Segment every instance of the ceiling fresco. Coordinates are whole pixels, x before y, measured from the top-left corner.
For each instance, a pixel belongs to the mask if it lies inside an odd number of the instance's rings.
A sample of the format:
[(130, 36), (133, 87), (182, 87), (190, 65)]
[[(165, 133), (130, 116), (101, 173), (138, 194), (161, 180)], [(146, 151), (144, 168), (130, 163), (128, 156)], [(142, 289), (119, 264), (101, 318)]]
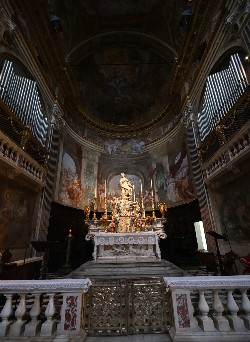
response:
[[(35, 53), (64, 111), (64, 119), (82, 138), (86, 138), (97, 144), (102, 144), (108, 153), (104, 140), (120, 140), (120, 146), (113, 153), (126, 151), (126, 140), (132, 154), (142, 150), (144, 144), (162, 137), (177, 124), (186, 99), (188, 88), (188, 75), (195, 70), (197, 49), (203, 41), (205, 29), (213, 14), (214, 5), (210, 4), (206, 14), (201, 1), (195, 0), (77, 0), (45, 0), (35, 1), (23, 0), (22, 4), (16, 2), (26, 28), (30, 33), (31, 42), (35, 49)], [(134, 148), (134, 140), (141, 145)]]
[[(163, 115), (170, 102), (168, 89), (170, 85), (170, 77), (180, 47), (186, 33), (182, 26), (182, 13), (189, 5), (189, 1), (179, 0), (150, 0), (146, 1), (138, 0), (73, 0), (49, 0), (47, 9), (60, 20), (60, 33), (66, 45), (66, 58), (74, 80), (79, 112), (82, 116), (84, 122), (92, 122), (102, 134), (122, 138), (128, 138), (131, 132), (125, 127), (133, 127), (134, 135), (143, 130), (145, 125), (152, 130)], [(113, 134), (108, 133), (111, 126)]]
[(141, 49), (134, 49), (123, 47), (116, 47), (114, 48), (104, 49), (86, 58), (77, 66), (73, 70), (79, 86), (80, 96), (82, 101), (89, 112), (100, 120), (115, 125), (131, 125), (145, 122), (145, 120), (149, 121), (162, 106), (162, 101), (165, 97), (165, 85), (167, 81), (171, 67), (160, 58), (150, 51)]

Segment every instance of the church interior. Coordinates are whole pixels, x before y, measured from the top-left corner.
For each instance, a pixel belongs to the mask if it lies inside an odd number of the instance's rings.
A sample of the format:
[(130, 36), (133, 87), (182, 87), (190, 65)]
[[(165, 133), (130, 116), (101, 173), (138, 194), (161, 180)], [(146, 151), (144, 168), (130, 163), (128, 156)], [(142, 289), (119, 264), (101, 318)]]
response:
[[(66, 341), (199, 341), (202, 335), (197, 329), (208, 335), (206, 341), (248, 341), (250, 337), (250, 303), (249, 299), (250, 273), (250, 31), (249, 0), (222, 0), (210, 1), (186, 0), (21, 0), (2, 0), (0, 14), (0, 230), (0, 340), (10, 336), (28, 337), (33, 342), (39, 329), (39, 336), (63, 335)], [(60, 298), (55, 297), (55, 311), (49, 314), (54, 296), (48, 295), (48, 307), (35, 315), (43, 317), (38, 325), (31, 314), (38, 306), (36, 299), (29, 312), (32, 327), (25, 327), (24, 292), (27, 300), (29, 291), (14, 292), (11, 301), (15, 300), (14, 323), (8, 324), (12, 305), (8, 296), (16, 281), (19, 287), (29, 284), (66, 284), (71, 279), (75, 285), (70, 293), (88, 279), (84, 302), (75, 317), (76, 322), (79, 316), (86, 323), (70, 323), (59, 324), (57, 316)], [(238, 295), (242, 292), (242, 304), (238, 308), (248, 314), (241, 316), (227, 304), (233, 318), (227, 319), (214, 303), (215, 317), (210, 318), (210, 299), (193, 283), (203, 276), (206, 286), (215, 291), (208, 283), (228, 281), (223, 290), (231, 288), (242, 289), (228, 294), (227, 303), (238, 303)], [(158, 303), (157, 310), (142, 323), (141, 317), (147, 317), (142, 304), (135, 304), (139, 293), (144, 302)], [(173, 304), (168, 308), (169, 298), (163, 300), (166, 285)], [(199, 298), (190, 292), (194, 288), (199, 292)], [(190, 287), (181, 283), (190, 278)], [(217, 293), (213, 302), (221, 303)], [(195, 312), (187, 319), (188, 309)]]

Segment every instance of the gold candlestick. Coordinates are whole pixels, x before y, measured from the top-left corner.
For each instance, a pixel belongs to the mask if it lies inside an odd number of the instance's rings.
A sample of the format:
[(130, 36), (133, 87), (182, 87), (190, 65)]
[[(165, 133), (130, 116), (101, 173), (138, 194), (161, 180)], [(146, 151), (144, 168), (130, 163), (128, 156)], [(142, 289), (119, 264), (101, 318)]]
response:
[(107, 220), (107, 215), (108, 217), (107, 212), (107, 205), (106, 196), (104, 199), (104, 216)]
[(160, 203), (159, 202), (158, 207), (160, 211), (163, 219), (165, 216), (165, 214), (167, 210), (167, 207), (165, 203)]
[(89, 220), (89, 218), (91, 210), (91, 206), (88, 204), (89, 205), (85, 205), (84, 208), (84, 212), (86, 216), (87, 220)]
[(145, 215), (145, 210), (144, 201), (144, 197), (141, 193), (141, 205), (142, 213), (142, 217), (144, 220), (146, 216)]
[(94, 209), (93, 220), (96, 220), (97, 204), (97, 197), (94, 197), (92, 200), (94, 205)]
[(155, 213), (155, 204), (153, 192), (152, 190), (152, 216), (154, 220), (156, 218)]

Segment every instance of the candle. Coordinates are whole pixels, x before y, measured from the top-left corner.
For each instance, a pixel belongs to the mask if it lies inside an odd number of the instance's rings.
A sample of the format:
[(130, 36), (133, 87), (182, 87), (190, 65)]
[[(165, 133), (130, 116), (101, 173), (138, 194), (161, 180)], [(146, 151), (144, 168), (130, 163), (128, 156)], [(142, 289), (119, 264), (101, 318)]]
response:
[(97, 198), (97, 186), (96, 184), (95, 191), (95, 198)]
[(72, 233), (71, 235), (72, 231), (73, 230), (69, 229), (69, 235), (67, 236), (71, 237), (72, 235)]
[(133, 184), (133, 199), (135, 203), (135, 186)]
[(150, 186), (152, 189), (153, 180), (152, 182), (152, 178), (151, 180)]
[(105, 199), (107, 195), (107, 190), (106, 181), (105, 179), (105, 184), (104, 188), (105, 192)]
[(142, 181), (140, 180), (141, 193), (142, 195), (143, 191)]

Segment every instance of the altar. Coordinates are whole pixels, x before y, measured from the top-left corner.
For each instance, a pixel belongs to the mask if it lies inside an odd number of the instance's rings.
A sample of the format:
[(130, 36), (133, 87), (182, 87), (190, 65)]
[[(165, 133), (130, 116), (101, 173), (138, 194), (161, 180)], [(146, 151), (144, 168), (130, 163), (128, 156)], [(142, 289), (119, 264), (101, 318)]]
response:
[(90, 205), (85, 206), (86, 219), (84, 224), (88, 226), (88, 232), (85, 238), (88, 241), (92, 241), (94, 247), (93, 260), (87, 262), (71, 273), (69, 277), (76, 278), (80, 278), (87, 277), (91, 279), (110, 279), (122, 277), (130, 278), (138, 277), (175, 276), (182, 275), (182, 270), (166, 260), (161, 260), (161, 253), (158, 240), (167, 238), (164, 228), (164, 224), (166, 221), (165, 215), (167, 210), (165, 203), (159, 203), (158, 206), (162, 217), (156, 217), (155, 212), (155, 199), (152, 187), (152, 215), (145, 215), (144, 200), (142, 190), (140, 197), (136, 199), (134, 185), (126, 178), (124, 173), (121, 173), (120, 185), (121, 195), (113, 198), (112, 202), (112, 210), (111, 214), (107, 212), (106, 183), (105, 184), (105, 209), (103, 214), (98, 220), (96, 215), (97, 207), (97, 198), (93, 198), (94, 210), (93, 216), (90, 219)]
[(140, 258), (144, 259), (149, 258), (161, 258), (161, 254), (158, 242), (159, 237), (156, 232), (125, 233), (107, 233), (96, 233), (94, 236), (94, 252), (93, 254), (94, 260), (101, 259), (121, 259)]

